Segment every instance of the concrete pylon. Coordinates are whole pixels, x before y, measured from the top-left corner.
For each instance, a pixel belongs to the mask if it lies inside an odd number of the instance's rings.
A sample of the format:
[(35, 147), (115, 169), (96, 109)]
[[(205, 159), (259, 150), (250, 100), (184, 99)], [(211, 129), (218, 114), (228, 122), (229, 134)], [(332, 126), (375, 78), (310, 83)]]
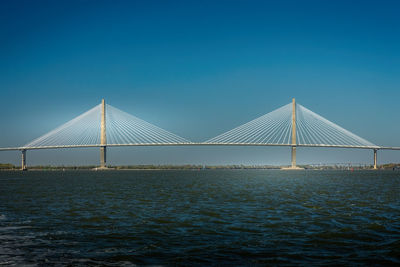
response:
[(296, 102), (294, 97), (292, 100), (292, 129), (291, 156), (291, 166), (282, 168), (282, 170), (300, 170), (304, 168), (298, 167), (297, 168), (296, 161), (296, 149), (297, 145), (296, 138)]
[(102, 99), (101, 106), (101, 144), (102, 146), (100, 148), (100, 168), (106, 168), (106, 146), (107, 142), (106, 137), (106, 112), (105, 101), (106, 100)]
[(26, 159), (26, 150), (24, 149), (22, 150), (21, 151), (21, 169), (22, 171), (26, 171), (27, 170)]
[(374, 149), (374, 165), (373, 169), (375, 169), (376, 171), (377, 167), (377, 150), (379, 149)]
[(293, 98), (292, 101), (292, 137), (291, 156), (291, 166), (292, 168), (296, 168), (296, 105), (295, 98)]

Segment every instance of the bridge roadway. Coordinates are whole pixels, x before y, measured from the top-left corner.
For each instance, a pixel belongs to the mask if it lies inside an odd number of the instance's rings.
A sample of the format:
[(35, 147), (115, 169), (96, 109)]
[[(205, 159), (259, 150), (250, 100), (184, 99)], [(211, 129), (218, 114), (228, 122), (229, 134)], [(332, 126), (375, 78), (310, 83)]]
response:
[(292, 146), (301, 147), (310, 147), (333, 148), (345, 148), (362, 149), (385, 150), (400, 150), (400, 147), (373, 146), (357, 146), (335, 145), (313, 144), (298, 144), (294, 145), (290, 144), (279, 144), (257, 143), (217, 143), (195, 142), (188, 142), (186, 143), (141, 143), (119, 144), (109, 144), (101, 145), (103, 144), (83, 145), (74, 145), (52, 146), (28, 147), (16, 147), (0, 148), (0, 151), (30, 150), (47, 149), (75, 148), (79, 148), (102, 147), (113, 147), (136, 146), (266, 146), (289, 147), (294, 147)]
[(336, 145), (314, 144), (284, 144), (262, 143), (221, 143), (203, 142), (199, 143), (193, 142), (189, 142), (183, 143), (141, 143), (119, 144), (105, 144), (79, 145), (50, 146), (24, 147), (18, 147), (0, 148), (0, 151), (14, 151), (18, 150), (22, 152), (22, 159), (21, 170), (27, 170), (26, 158), (26, 154), (27, 150), (51, 149), (72, 148), (100, 148), (100, 169), (106, 168), (106, 147), (148, 146), (260, 146), (291, 147), (292, 151), (292, 166), (287, 169), (299, 169), (296, 165), (296, 156), (295, 152), (297, 147), (311, 147), (334, 148), (342, 148), (365, 149), (369, 149), (373, 150), (374, 154), (374, 159), (373, 168), (377, 170), (377, 150), (400, 150), (400, 147), (365, 146)]

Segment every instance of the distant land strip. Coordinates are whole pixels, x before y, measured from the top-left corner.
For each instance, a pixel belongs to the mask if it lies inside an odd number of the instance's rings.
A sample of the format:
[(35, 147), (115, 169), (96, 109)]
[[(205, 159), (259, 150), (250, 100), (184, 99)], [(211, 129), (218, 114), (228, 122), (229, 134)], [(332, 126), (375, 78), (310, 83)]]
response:
[[(205, 170), (228, 169), (280, 169), (283, 167), (287, 167), (287, 165), (193, 165), (189, 164), (185, 165), (150, 165), (127, 165), (107, 166), (107, 169), (112, 170)], [(339, 163), (335, 164), (322, 164), (300, 165), (297, 166), (305, 169), (322, 170), (320, 169), (329, 170), (360, 170), (373, 169), (373, 165), (363, 164)], [(99, 170), (98, 166), (94, 165), (80, 166), (63, 166), (41, 165), (31, 166), (30, 165), (29, 170), (53, 170), (57, 171), (64, 170)], [(393, 170), (400, 170), (400, 163), (391, 163), (387, 164), (378, 165), (378, 169)], [(20, 170), (20, 167), (9, 163), (0, 163), (0, 171), (15, 170)]]

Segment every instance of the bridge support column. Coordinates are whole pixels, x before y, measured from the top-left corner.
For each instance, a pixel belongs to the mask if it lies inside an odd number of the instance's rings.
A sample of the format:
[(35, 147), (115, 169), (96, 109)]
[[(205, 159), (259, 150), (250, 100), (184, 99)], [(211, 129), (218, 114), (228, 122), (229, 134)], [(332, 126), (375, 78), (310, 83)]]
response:
[(104, 147), (100, 147), (100, 167), (102, 168), (106, 168), (106, 146), (102, 146)]
[(296, 159), (296, 150), (297, 146), (296, 137), (296, 102), (294, 97), (292, 100), (292, 130), (291, 149), (291, 166), (286, 168), (286, 167), (281, 169), (288, 170), (297, 170), (302, 169), (304, 168), (298, 167), (297, 168)]
[(24, 149), (20, 151), (22, 152), (21, 155), (21, 169), (22, 171), (26, 171), (27, 170), (26, 159), (26, 150)]
[(102, 146), (100, 148), (100, 168), (105, 169), (106, 167), (106, 143), (107, 145), (106, 136), (106, 108), (105, 101), (106, 100), (102, 99), (101, 106), (101, 123), (100, 127), (101, 131), (101, 144)]
[(293, 168), (297, 168), (296, 163), (296, 146), (292, 146), (291, 149), (291, 167)]
[(295, 169), (297, 168), (296, 163), (296, 102), (294, 97), (292, 100), (292, 137), (291, 156), (291, 168)]
[(374, 149), (374, 165), (373, 169), (375, 169), (376, 171), (377, 167), (377, 149)]

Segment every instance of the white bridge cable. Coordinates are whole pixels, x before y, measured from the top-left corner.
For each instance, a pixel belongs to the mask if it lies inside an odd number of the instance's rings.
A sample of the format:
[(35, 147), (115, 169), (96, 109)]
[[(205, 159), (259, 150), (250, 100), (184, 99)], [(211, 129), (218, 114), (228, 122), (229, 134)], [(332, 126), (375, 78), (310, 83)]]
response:
[(24, 147), (36, 147), (57, 146), (80, 145), (94, 145), (100, 143), (100, 125), (101, 111), (100, 109), (101, 105), (94, 106), (95, 107), (62, 125), (42, 136), (23, 146)]
[[(326, 144), (342, 144), (347, 142), (342, 141), (343, 137), (333, 135), (332, 132), (327, 131), (327, 129), (323, 127), (319, 127), (319, 123), (316, 119), (311, 119), (308, 123), (304, 120), (299, 120), (299, 121), (303, 127), (299, 132), (301, 134), (303, 129), (305, 136), (309, 135), (309, 141), (303, 143), (307, 144), (317, 144), (321, 145)], [(301, 142), (298, 143), (302, 144)], [(318, 135), (319, 132), (319, 137)]]
[(289, 144), (291, 133), (291, 108), (289, 104), (271, 112), (222, 134), (208, 140), (203, 143), (239, 143), (250, 144), (254, 143), (261, 144)]
[[(271, 139), (272, 140), (267, 143), (284, 144), (288, 144), (290, 141), (289, 129), (291, 134), (292, 127), (291, 120), (291, 113), (290, 109), (287, 109), (282, 115), (280, 121), (279, 119), (279, 124), (272, 128), (271, 129), (270, 133), (266, 136), (262, 142), (265, 142), (265, 140), (269, 140), (270, 137)], [(276, 139), (277, 135), (278, 136), (279, 132), (281, 132), (281, 135), (285, 133), (284, 137), (281, 142), (280, 139)]]
[[(285, 116), (280, 116), (280, 112), (285, 112), (285, 106), (279, 109), (263, 116), (257, 119), (253, 120), (253, 122), (257, 122), (257, 124), (251, 124), (253, 125), (247, 124), (243, 125), (243, 126), (247, 125), (247, 127), (237, 127), (238, 131), (245, 136), (250, 127), (253, 128), (250, 134), (250, 138), (239, 140), (232, 139), (228, 142), (235, 143), (275, 143), (273, 139), (277, 136), (276, 134), (283, 131), (279, 130), (282, 125), (284, 120), (285, 120)], [(231, 134), (236, 134), (233, 130)]]
[[(106, 105), (106, 144), (120, 145), (127, 144), (170, 144), (192, 143), (185, 139), (167, 131), (129, 114), (109, 105)], [(42, 136), (23, 146), (27, 148), (34, 147), (52, 147), (75, 146), (101, 145), (101, 103), (93, 108)]]
[[(246, 139), (243, 141), (248, 142), (261, 143), (265, 140), (271, 140), (270, 144), (271, 143), (273, 143), (275, 138), (278, 135), (275, 135), (271, 136), (270, 134), (274, 133), (273, 129), (278, 128), (284, 123), (284, 119), (280, 118), (274, 121), (264, 120), (263, 122), (262, 119), (256, 129), (253, 129), (252, 134)], [(265, 135), (265, 127), (270, 127), (269, 129), (271, 130), (269, 134)]]
[[(222, 144), (226, 143), (249, 144), (272, 144), (276, 145), (291, 144), (292, 126), (292, 121), (293, 105), (290, 103), (267, 114), (253, 120), (233, 129), (208, 140), (203, 143), (209, 143)], [(296, 144), (301, 145), (334, 146), (374, 147), (374, 144), (352, 133), (298, 104), (296, 104)]]
[(349, 146), (362, 146), (371, 147), (376, 145), (356, 135), (332, 122), (313, 112), (299, 104), (297, 104), (296, 112), (297, 136), (301, 138), (298, 139), (298, 144), (313, 145)]
[[(320, 144), (318, 145), (324, 144), (322, 140), (326, 139), (325, 144), (341, 144), (344, 142), (342, 141), (340, 136), (337, 136), (333, 135), (331, 131), (327, 131), (327, 129), (323, 127), (319, 127), (319, 121), (314, 118), (312, 118), (309, 120), (302, 119), (301, 107), (298, 106), (299, 114), (299, 118), (300, 126), (304, 126), (299, 129), (299, 133), (304, 135), (308, 141), (309, 142), (305, 141), (302, 143), (311, 144)], [(302, 144), (301, 140), (300, 138), (299, 143)], [(321, 139), (321, 136), (326, 136), (325, 137)], [(318, 136), (318, 132), (319, 134), (320, 136)]]
[[(290, 145), (292, 133), (292, 119), (293, 105), (290, 103), (262, 116), (206, 141), (201, 144), (245, 144)], [(149, 123), (114, 107), (106, 104), (106, 144), (112, 145), (181, 144), (194, 144), (188, 140)], [(378, 146), (329, 121), (299, 104), (296, 104), (296, 145), (374, 147)], [(43, 147), (84, 146), (101, 145), (101, 103), (93, 108), (22, 147), (28, 148)]]
[(107, 110), (106, 111), (107, 144), (153, 144), (158, 143), (162, 144), (171, 143), (191, 143), (190, 141), (156, 126), (118, 109), (110, 105), (106, 105)]

